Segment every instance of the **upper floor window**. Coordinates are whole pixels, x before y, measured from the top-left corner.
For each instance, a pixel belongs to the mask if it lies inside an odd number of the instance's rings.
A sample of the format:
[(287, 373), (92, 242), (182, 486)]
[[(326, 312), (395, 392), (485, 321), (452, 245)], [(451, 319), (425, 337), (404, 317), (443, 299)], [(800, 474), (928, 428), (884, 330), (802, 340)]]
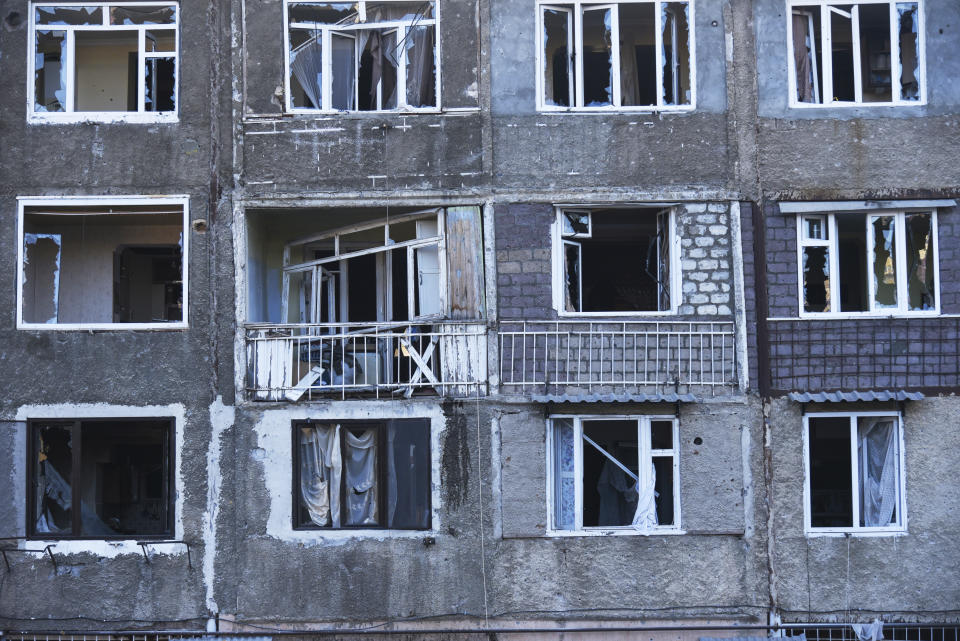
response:
[(691, 109), (695, 106), (693, 4), (687, 1), (641, 0), (622, 0), (614, 2), (583, 1), (556, 3), (540, 0), (538, 8), (538, 110), (596, 109), (641, 110)]
[(33, 122), (94, 120), (99, 121), (175, 121), (177, 116), (178, 40), (178, 7), (176, 3), (147, 4), (126, 2), (108, 3), (34, 3), (30, 21), (31, 47), (28, 96), (28, 118)]
[(24, 199), (20, 201), (19, 223), (20, 241), (18, 291), (18, 329), (112, 329), (185, 328), (187, 316), (187, 215), (185, 198), (111, 198), (107, 199)]
[(635, 314), (641, 312), (674, 312), (677, 304), (674, 283), (678, 271), (674, 241), (674, 216), (671, 209), (645, 208), (620, 208), (586, 209), (564, 208), (557, 211), (554, 253), (554, 296), (556, 309), (562, 314)]
[(836, 313), (937, 313), (939, 309), (936, 211), (884, 211), (875, 213), (851, 213), (804, 215), (798, 217), (801, 315)]
[(923, 26), (922, 1), (860, 0), (856, 2), (833, 2), (826, 0), (788, 0), (789, 27), (788, 32), (790, 104), (796, 107), (812, 105), (916, 105), (925, 102)]
[(805, 531), (809, 532), (830, 533), (903, 531), (905, 527), (903, 496), (903, 463), (901, 421), (897, 414), (878, 412), (843, 412), (805, 415), (806, 487)]
[(400, 0), (345, 2), (308, 2), (285, 0), (287, 68), (287, 111), (372, 111), (437, 109), (440, 82), (437, 58), (437, 2)]

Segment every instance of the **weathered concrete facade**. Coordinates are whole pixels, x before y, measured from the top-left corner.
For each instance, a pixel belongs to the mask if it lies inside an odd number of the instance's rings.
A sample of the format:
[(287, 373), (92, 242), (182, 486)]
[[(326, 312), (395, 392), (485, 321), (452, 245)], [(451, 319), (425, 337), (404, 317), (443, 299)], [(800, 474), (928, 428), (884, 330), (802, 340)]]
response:
[[(27, 124), (25, 108), (31, 84), (22, 61), (31, 46), (27, 0), (0, 0), (0, 53), (6, 90), (0, 100), (0, 230), (0, 294), (10, 305), (0, 322), (0, 362), (5, 363), (0, 412), (0, 540), (11, 551), (0, 585), (0, 629), (234, 630), (240, 632), (393, 625), (395, 630), (785, 623), (960, 621), (956, 520), (960, 497), (950, 481), (959, 377), (956, 205), (937, 208), (938, 314), (920, 318), (802, 318), (796, 213), (781, 212), (784, 201), (947, 201), (956, 198), (960, 177), (953, 159), (960, 123), (958, 8), (952, 0), (923, 0), (927, 87), (925, 106), (790, 108), (785, 0), (691, 0), (696, 103), (689, 111), (537, 111), (538, 3), (533, 0), (438, 0), (439, 108), (419, 112), (285, 113), (284, 0), (180, 0), (177, 123)], [(18, 197), (188, 196), (189, 201), (188, 330), (17, 330)], [(30, 535), (30, 420), (161, 417), (173, 419), (173, 533), (141, 549), (138, 537), (68, 540)], [(420, 418), (429, 432), (429, 528), (304, 529), (295, 525), (299, 489), (297, 425)], [(672, 530), (567, 531), (556, 525), (557, 424), (570, 419), (617, 419), (675, 421), (677, 523)], [(904, 532), (819, 535), (805, 530), (805, 415), (844, 411), (902, 415)], [(436, 235), (441, 295), (437, 314), (422, 313), (421, 285), (384, 285), (388, 259), (364, 267), (377, 294), (376, 317), (348, 318), (343, 290), (296, 320), (283, 248), (313, 233), (324, 241), (351, 225), (382, 225), (426, 211), (441, 211), (437, 229), (405, 239), (410, 271), (425, 259), (415, 252)], [(570, 273), (559, 214), (564, 211), (631, 212), (653, 229), (644, 265), (667, 302), (588, 314), (568, 308)], [(377, 382), (352, 390), (346, 373), (317, 372), (327, 331), (377, 363)], [(789, 393), (888, 391), (921, 400), (838, 403), (789, 399)], [(375, 336), (360, 351), (351, 332)]]

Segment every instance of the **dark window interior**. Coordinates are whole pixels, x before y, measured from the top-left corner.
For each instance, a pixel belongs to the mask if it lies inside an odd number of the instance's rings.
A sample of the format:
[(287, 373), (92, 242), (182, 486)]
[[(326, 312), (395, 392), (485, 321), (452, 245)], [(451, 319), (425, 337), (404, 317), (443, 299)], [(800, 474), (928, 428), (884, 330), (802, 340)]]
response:
[(171, 532), (171, 464), (169, 452), (172, 430), (170, 420), (87, 420), (79, 422), (31, 422), (32, 439), (31, 454), (31, 536), (114, 538), (167, 535)]
[(869, 307), (866, 266), (867, 260), (865, 217), (856, 215), (837, 215), (836, 220), (838, 235), (838, 253), (840, 288), (840, 311), (868, 311)]
[(147, 246), (122, 246), (115, 249), (114, 272), (114, 322), (165, 322), (182, 320), (182, 258), (179, 246), (151, 245)]
[[(584, 439), (583, 448), (583, 526), (588, 527), (623, 526), (632, 524), (637, 505), (636, 482)], [(583, 434), (595, 442), (634, 473), (638, 474), (638, 461), (637, 422), (628, 420), (618, 421), (583, 421)]]
[(852, 502), (853, 498), (850, 441), (850, 419), (846, 417), (810, 417), (809, 422), (810, 512), (812, 527), (853, 527)]

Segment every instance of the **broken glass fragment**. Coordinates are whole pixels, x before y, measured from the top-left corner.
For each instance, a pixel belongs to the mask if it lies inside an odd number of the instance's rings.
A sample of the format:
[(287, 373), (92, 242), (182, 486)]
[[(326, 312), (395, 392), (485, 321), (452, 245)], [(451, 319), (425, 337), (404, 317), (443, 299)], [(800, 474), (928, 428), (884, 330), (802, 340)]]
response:
[(803, 273), (804, 311), (810, 313), (831, 312), (830, 299), (830, 279), (829, 252), (827, 247), (804, 247), (803, 252)]
[(897, 270), (895, 249), (896, 245), (895, 236), (895, 218), (891, 216), (874, 216), (870, 218), (873, 235), (874, 304), (876, 308), (897, 308)]
[(115, 25), (176, 24), (176, 7), (172, 6), (149, 5), (137, 6), (110, 7), (110, 24)]
[(150, 112), (171, 112), (176, 110), (176, 87), (175, 76), (176, 66), (174, 58), (149, 58), (145, 61), (144, 74), (145, 89), (144, 96), (144, 110)]
[(897, 3), (897, 10), (899, 19), (900, 83), (900, 99), (908, 101), (918, 101), (920, 97), (919, 50), (918, 33), (918, 4), (915, 2)]
[(37, 6), (35, 14), (35, 21), (37, 25), (103, 25), (102, 8), (94, 6), (67, 7), (57, 6)]
[(582, 58), (583, 72), (583, 104), (588, 107), (604, 106), (613, 104), (612, 87), (613, 83), (612, 68), (612, 10), (608, 8), (588, 8), (584, 7), (582, 15), (583, 54)]
[(572, 85), (570, 39), (572, 20), (571, 12), (567, 9), (544, 9), (543, 18), (543, 36), (544, 92), (543, 99), (545, 105), (570, 107), (571, 103), (571, 89)]
[(933, 261), (934, 254), (933, 247), (934, 238), (931, 221), (931, 215), (927, 213), (906, 214), (906, 252), (908, 287), (908, 303), (910, 311), (927, 311), (936, 309), (936, 289), (934, 280), (935, 272)]
[(407, 64), (406, 68), (407, 82), (407, 104), (411, 107), (436, 107), (436, 71), (434, 25), (427, 26), (416, 26), (407, 30), (405, 37), (405, 45), (407, 52)]
[(663, 69), (663, 102), (667, 105), (691, 104), (690, 70), (689, 23), (688, 13), (689, 9), (687, 2), (671, 2), (662, 6), (663, 52), (661, 52)]
[(66, 55), (66, 31), (41, 31), (36, 31), (35, 80), (34, 88), (35, 92), (34, 111), (39, 112), (62, 112), (66, 110), (66, 76), (67, 72)]

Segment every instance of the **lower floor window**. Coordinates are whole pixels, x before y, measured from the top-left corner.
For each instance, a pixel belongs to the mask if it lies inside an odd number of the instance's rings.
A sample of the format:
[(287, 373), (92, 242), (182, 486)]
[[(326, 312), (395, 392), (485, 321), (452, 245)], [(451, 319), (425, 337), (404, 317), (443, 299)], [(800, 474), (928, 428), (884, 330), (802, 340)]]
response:
[(556, 416), (551, 419), (552, 529), (559, 531), (574, 531), (595, 528), (631, 528), (643, 530), (679, 527), (678, 426), (675, 418), (654, 416), (606, 417), (576, 417)]
[(854, 531), (876, 529), (900, 529), (903, 525), (902, 481), (902, 460), (899, 416), (892, 414), (872, 413), (846, 414), (819, 414), (807, 416), (808, 529), (823, 531)]
[(339, 528), (429, 529), (431, 508), (431, 468), (430, 425), (427, 419), (405, 419), (374, 422), (341, 421), (299, 422), (294, 424), (295, 456), (294, 492), (297, 497), (293, 527), (302, 529)]
[(34, 420), (29, 422), (30, 476), (29, 535), (62, 538), (76, 537), (115, 538), (172, 535), (171, 441), (173, 434), (172, 419), (97, 419), (93, 420)]

